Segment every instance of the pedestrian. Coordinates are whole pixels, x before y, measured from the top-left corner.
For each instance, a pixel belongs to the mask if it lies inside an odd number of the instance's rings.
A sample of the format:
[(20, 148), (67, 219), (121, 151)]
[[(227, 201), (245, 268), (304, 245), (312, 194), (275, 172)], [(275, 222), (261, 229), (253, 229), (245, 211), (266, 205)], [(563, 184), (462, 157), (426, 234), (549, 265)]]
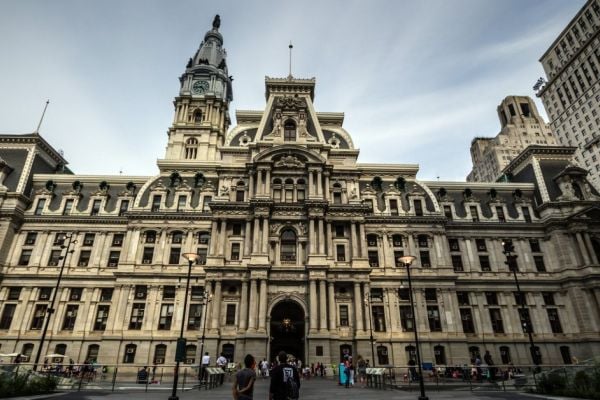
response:
[(299, 397), (300, 379), (297, 368), (291, 365), (287, 361), (287, 354), (282, 350), (278, 355), (279, 364), (272, 369), (271, 374), (271, 380), (269, 390), (269, 400), (283, 400), (296, 399)]
[(357, 358), (357, 369), (359, 381), (361, 383), (361, 387), (365, 388), (366, 384), (366, 362), (360, 354)]
[(254, 358), (251, 354), (247, 354), (244, 359), (244, 364), (245, 368), (237, 372), (235, 378), (233, 388), (233, 398), (236, 400), (253, 400), (253, 394), (254, 384), (256, 380), (256, 371), (255, 373), (256, 362)]
[(137, 372), (137, 383), (140, 384), (146, 384), (148, 379), (148, 375), (147, 366), (145, 366)]
[(488, 367), (488, 378), (493, 381), (495, 378), (497, 369), (493, 366), (494, 364), (490, 352), (486, 350), (484, 357), (484, 360)]
[(350, 386), (350, 367), (351, 363), (350, 360), (350, 356), (346, 355), (345, 357), (344, 364), (344, 372), (346, 380), (345, 381), (345, 388), (349, 388)]
[(200, 380), (206, 380), (206, 377), (207, 373), (206, 369), (210, 364), (210, 359), (209, 352), (205, 352), (204, 356), (202, 358), (201, 363), (200, 376)]
[(224, 355), (224, 353), (221, 353), (216, 362), (217, 367), (222, 368), (220, 369), (224, 372), (221, 374), (220, 375), (220, 385), (224, 384), (225, 368), (227, 364), (227, 360)]

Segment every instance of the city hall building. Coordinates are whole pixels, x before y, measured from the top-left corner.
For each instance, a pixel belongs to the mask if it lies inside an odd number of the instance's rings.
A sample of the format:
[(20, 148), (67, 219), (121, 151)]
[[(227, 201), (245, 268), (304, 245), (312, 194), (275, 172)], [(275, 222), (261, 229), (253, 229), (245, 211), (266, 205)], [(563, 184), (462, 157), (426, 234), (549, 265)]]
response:
[[(218, 18), (181, 76), (165, 156), (159, 160), (157, 176), (94, 176), (71, 173), (63, 156), (38, 134), (0, 135), (0, 353), (20, 352), (33, 362), (59, 274), (64, 267), (42, 355), (61, 353), (77, 362), (93, 359), (102, 364), (173, 364), (181, 323), (187, 340), (186, 364), (199, 364), (201, 347), (212, 355), (222, 352), (237, 363), (249, 352), (256, 357), (271, 359), (283, 349), (305, 362), (338, 363), (344, 354), (361, 355), (377, 365), (406, 365), (415, 353), (413, 330), (419, 330), (423, 361), (442, 365), (467, 364), (474, 355), (489, 350), (496, 363), (531, 364), (527, 329), (531, 329), (542, 364), (566, 363), (600, 353), (600, 198), (586, 179), (588, 172), (570, 163), (575, 147), (530, 145), (503, 170), (510, 181), (501, 183), (420, 181), (418, 164), (360, 164), (359, 151), (343, 125), (344, 113), (316, 111), (314, 107), (315, 79), (265, 78), (265, 109), (236, 111), (237, 126), (230, 127), (229, 107), (233, 94)], [(502, 242), (513, 244), (517, 258), (515, 267), (523, 297), (519, 297), (514, 277), (505, 263)], [(416, 312), (410, 306), (406, 270), (398, 259), (405, 254), (417, 257), (411, 268)], [(188, 265), (182, 254), (192, 252), (200, 256), (192, 267), (189, 294), (185, 299)]]

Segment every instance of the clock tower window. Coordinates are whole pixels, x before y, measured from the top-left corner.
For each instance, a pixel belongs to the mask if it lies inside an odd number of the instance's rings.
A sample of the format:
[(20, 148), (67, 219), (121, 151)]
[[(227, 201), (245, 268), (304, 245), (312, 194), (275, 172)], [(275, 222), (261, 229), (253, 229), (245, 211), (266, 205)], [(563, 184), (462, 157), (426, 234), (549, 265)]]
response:
[(284, 128), (284, 141), (295, 141), (296, 139), (296, 126), (295, 122), (291, 120), (287, 120), (285, 123)]
[(194, 123), (201, 123), (202, 121), (202, 111), (200, 110), (196, 110), (193, 115), (193, 119)]
[(198, 142), (196, 138), (190, 138), (186, 141), (185, 150), (185, 158), (188, 159), (196, 159), (197, 157), (197, 152)]

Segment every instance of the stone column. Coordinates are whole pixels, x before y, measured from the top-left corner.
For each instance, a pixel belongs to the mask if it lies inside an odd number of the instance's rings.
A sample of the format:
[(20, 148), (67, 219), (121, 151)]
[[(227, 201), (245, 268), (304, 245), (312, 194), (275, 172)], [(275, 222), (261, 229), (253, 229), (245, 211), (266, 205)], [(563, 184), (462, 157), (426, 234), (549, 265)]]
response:
[(327, 308), (326, 289), (327, 291), (326, 285), (326, 281), (321, 279), (320, 283), (319, 294), (320, 300), (319, 298), (320, 312), (320, 330), (327, 330)]
[(355, 327), (357, 332), (364, 331), (363, 318), (363, 311), (362, 313), (363, 305), (360, 283), (355, 281), (354, 286), (354, 299), (355, 317), (356, 323)]
[(260, 222), (259, 217), (255, 217), (254, 220), (254, 228), (252, 234), (252, 252), (253, 254), (258, 253), (259, 249), (260, 235)]
[(329, 175), (327, 172), (325, 175), (324, 191), (325, 199), (328, 200), (330, 199), (330, 192), (329, 188), (330, 184), (329, 179)]
[(309, 219), (309, 255), (311, 255), (315, 253), (315, 246), (316, 242), (315, 231), (315, 222), (313, 218)]
[(271, 189), (270, 180), (270, 170), (266, 170), (266, 178), (265, 182), (266, 188), (265, 194), (267, 194), (270, 198), (271, 196), (271, 192), (270, 187)]
[(266, 328), (266, 322), (267, 300), (267, 279), (261, 279), (260, 284), (259, 314), (258, 318), (259, 322), (259, 330), (263, 332)]
[(215, 220), (213, 222), (212, 220), (212, 225), (210, 243), (210, 255), (216, 255), (218, 242), (219, 241), (217, 225), (219, 221)]
[(581, 232), (576, 232), (575, 234), (578, 246), (578, 247), (583, 258), (583, 261), (585, 265), (589, 265), (590, 263), (590, 259), (587, 252)]
[(384, 290), (384, 294), (387, 298), (388, 310), (390, 318), (390, 331), (393, 332), (400, 330), (399, 307), (397, 303), (397, 297), (394, 290), (389, 288)]
[(313, 331), (317, 330), (317, 316), (318, 312), (317, 303), (317, 299), (316, 280), (310, 280), (310, 330)]
[(368, 254), (367, 248), (367, 244), (364, 226), (364, 223), (358, 223), (359, 231), (360, 235), (359, 240), (360, 245), (361, 243), (360, 249), (361, 253), (361, 257), (366, 258)]
[(254, 174), (251, 170), (249, 173), (249, 201), (254, 195), (255, 189), (255, 185)]
[(252, 250), (251, 245), (252, 247), (251, 225), (251, 221), (249, 218), (246, 222), (244, 234), (244, 256), (247, 256), (251, 254)]
[(243, 332), (247, 329), (248, 309), (248, 283), (245, 279), (242, 283), (241, 291), (240, 306), (239, 330)]
[(335, 301), (335, 289), (334, 282), (329, 282), (328, 286), (329, 320), (329, 328), (331, 332), (336, 328), (336, 319), (337, 311)]
[(351, 243), (352, 249), (351, 254), (352, 260), (357, 257), (358, 257), (358, 251), (356, 230), (356, 226), (354, 222), (350, 222), (351, 238)]
[(226, 232), (227, 221), (225, 220), (221, 220), (221, 224), (219, 236), (219, 245), (218, 243), (219, 248), (218, 255), (220, 256), (224, 256), (226, 252), (225, 249), (227, 242), (227, 230)]
[(309, 170), (308, 173), (309, 183), (307, 188), (308, 190), (307, 197), (310, 196), (312, 196), (314, 192), (314, 186), (313, 171)]
[(594, 250), (589, 233), (584, 231), (583, 236), (586, 245), (593, 264), (598, 264), (598, 259)]
[(258, 303), (258, 297), (257, 284), (256, 279), (251, 279), (250, 284), (250, 308), (249, 306), (250, 311), (248, 321), (248, 329), (252, 331), (256, 331), (257, 325)]
[(221, 281), (215, 281), (215, 290), (213, 298), (213, 308), (211, 317), (212, 319), (211, 325), (211, 329), (215, 330), (219, 328), (220, 319), (221, 303)]
[(261, 253), (264, 254), (268, 254), (268, 247), (269, 243), (268, 239), (269, 227), (269, 220), (267, 217), (263, 217), (262, 238), (262, 249)]
[(324, 225), (323, 220), (321, 217), (318, 221), (318, 236), (319, 250), (319, 254), (324, 254), (325, 252), (325, 244), (324, 229)]
[(404, 254), (407, 255), (412, 255), (418, 258), (419, 260), (419, 252), (415, 245), (415, 242), (414, 237), (412, 231), (408, 233), (408, 252)]
[(327, 222), (326, 227), (327, 248), (327, 255), (330, 257), (334, 257), (334, 251), (333, 246), (332, 235), (331, 222)]
[(317, 173), (317, 183), (316, 192), (319, 197), (322, 197), (322, 173), (323, 172), (319, 171)]

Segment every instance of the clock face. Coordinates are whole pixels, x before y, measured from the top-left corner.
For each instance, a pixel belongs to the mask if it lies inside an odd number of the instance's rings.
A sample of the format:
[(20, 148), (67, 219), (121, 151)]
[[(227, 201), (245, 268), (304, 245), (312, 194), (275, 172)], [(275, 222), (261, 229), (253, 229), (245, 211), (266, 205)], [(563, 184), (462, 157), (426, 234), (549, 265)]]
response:
[(193, 83), (192, 88), (192, 92), (195, 94), (201, 94), (205, 93), (208, 89), (210, 84), (206, 81), (198, 80)]

